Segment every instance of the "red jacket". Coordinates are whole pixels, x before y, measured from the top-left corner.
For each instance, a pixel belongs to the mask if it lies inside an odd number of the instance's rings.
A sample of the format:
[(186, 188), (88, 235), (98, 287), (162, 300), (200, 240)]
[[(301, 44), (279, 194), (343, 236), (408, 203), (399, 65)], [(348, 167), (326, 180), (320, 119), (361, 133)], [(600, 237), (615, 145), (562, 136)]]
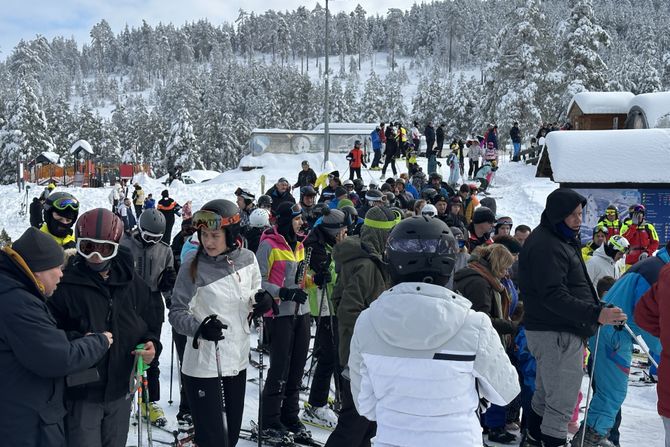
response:
[(363, 151), (359, 148), (353, 148), (349, 153), (346, 158), (349, 162), (350, 168), (359, 169), (363, 164)]
[(659, 239), (654, 226), (648, 222), (644, 222), (640, 225), (630, 224), (624, 224), (619, 233), (628, 240), (630, 245), (630, 250), (626, 257), (626, 264), (632, 265), (638, 262), (640, 255), (645, 251), (650, 257), (659, 248)]
[(634, 320), (638, 326), (652, 335), (660, 338), (663, 349), (661, 355), (661, 359), (658, 370), (658, 384), (657, 388), (658, 400), (657, 408), (659, 415), (670, 418), (670, 326), (667, 322), (670, 318), (670, 263), (662, 267), (657, 281), (641, 298), (636, 305), (634, 313)]

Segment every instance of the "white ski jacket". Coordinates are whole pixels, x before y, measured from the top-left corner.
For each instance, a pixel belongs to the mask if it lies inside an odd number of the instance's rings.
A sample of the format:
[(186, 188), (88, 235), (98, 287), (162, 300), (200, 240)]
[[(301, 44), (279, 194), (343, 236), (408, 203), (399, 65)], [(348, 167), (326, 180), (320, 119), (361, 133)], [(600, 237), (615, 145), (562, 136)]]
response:
[(201, 252), (197, 266), (197, 277), (195, 283), (191, 279), (190, 268), (197, 251), (188, 252), (180, 269), (173, 292), (169, 318), (170, 323), (177, 332), (187, 336), (187, 341), (182, 366), (182, 372), (190, 377), (207, 378), (217, 377), (217, 370), (214, 343), (200, 338), (198, 349), (194, 349), (192, 345), (194, 335), (201, 322), (209, 315), (216, 314), (221, 322), (228, 326), (224, 331), (225, 339), (219, 342), (221, 364), (223, 376), (235, 376), (247, 368), (250, 345), (249, 336), (250, 330), (247, 318), (252, 309), (252, 304), (255, 294), (261, 287), (261, 277), (259, 267), (253, 252), (245, 249), (237, 249), (227, 255), (222, 255), (212, 258)]
[(470, 310), (471, 303), (463, 297), (441, 286), (423, 283), (402, 283), (383, 293), (357, 320), (352, 340), (349, 362), (352, 394), (359, 413), (367, 419), (377, 421), (376, 447), (406, 446), (437, 447), (473, 447), (482, 445), (482, 431), (476, 412), (479, 402), (477, 386), (482, 397), (495, 404), (503, 406), (509, 403), (520, 391), (517, 374), (510, 362), (488, 315)]
[(605, 244), (601, 244), (601, 246), (595, 250), (594, 254), (586, 263), (586, 268), (590, 279), (593, 285), (593, 287), (597, 289), (597, 284), (600, 279), (606, 276), (610, 276), (617, 280), (621, 276), (621, 272), (612, 258), (606, 254), (604, 248)]

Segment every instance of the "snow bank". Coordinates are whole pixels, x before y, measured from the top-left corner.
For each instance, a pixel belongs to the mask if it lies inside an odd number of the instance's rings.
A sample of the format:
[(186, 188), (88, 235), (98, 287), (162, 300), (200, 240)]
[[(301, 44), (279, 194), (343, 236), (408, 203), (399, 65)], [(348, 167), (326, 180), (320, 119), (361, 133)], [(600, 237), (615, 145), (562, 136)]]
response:
[(580, 92), (575, 95), (568, 106), (569, 112), (575, 103), (576, 103), (584, 114), (627, 114), (630, 108), (630, 102), (636, 96), (630, 92)]
[(71, 146), (70, 150), (70, 154), (74, 154), (77, 150), (81, 149), (88, 153), (92, 155), (94, 154), (93, 150), (89, 142), (85, 140), (82, 139), (77, 141)]
[(670, 127), (670, 92), (659, 92), (655, 93), (649, 93), (637, 95), (630, 101), (629, 108), (636, 106), (642, 110), (645, 116), (649, 128), (653, 128), (662, 127), (666, 128)]
[(670, 130), (662, 129), (645, 129), (639, 130), (560, 131), (552, 132), (546, 137), (547, 154), (551, 163), (554, 181), (564, 183), (668, 183), (670, 179)]

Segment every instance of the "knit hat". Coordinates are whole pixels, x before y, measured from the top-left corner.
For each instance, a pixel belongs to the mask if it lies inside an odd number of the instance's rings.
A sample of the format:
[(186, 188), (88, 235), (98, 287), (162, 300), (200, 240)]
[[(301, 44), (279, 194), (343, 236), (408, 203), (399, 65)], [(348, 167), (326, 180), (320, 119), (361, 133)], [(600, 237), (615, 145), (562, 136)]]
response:
[(400, 222), (401, 217), (389, 209), (376, 206), (369, 209), (366, 214), (363, 226), (373, 228), (388, 230), (390, 231), (396, 224)]
[(519, 254), (522, 248), (521, 244), (517, 241), (514, 237), (506, 235), (507, 236), (496, 236), (494, 239), (494, 243), (499, 244), (504, 246), (514, 255)]
[(277, 208), (276, 216), (276, 221), (279, 226), (287, 225), (289, 223), (297, 216), (302, 215), (302, 210), (300, 206), (292, 202), (281, 202)]
[(354, 204), (352, 200), (344, 198), (346, 199), (342, 199), (338, 202), (337, 209), (340, 209), (344, 207), (345, 206), (354, 206)]
[(288, 184), (289, 183), (287, 179), (283, 177), (282, 177), (278, 179), (277, 184), (284, 183)]
[(335, 190), (335, 196), (336, 198), (344, 195), (347, 195), (348, 193), (347, 189), (342, 186), (338, 186)]
[(496, 220), (493, 212), (489, 208), (481, 206), (475, 210), (472, 219), (472, 223), (476, 224), (488, 222), (489, 223), (494, 224)]
[(161, 196), (165, 198), (169, 197), (169, 191), (166, 189), (161, 192)]
[(383, 199), (383, 194), (381, 191), (374, 189), (367, 191), (365, 197), (366, 200), (371, 203), (377, 202), (381, 202)]
[(344, 212), (338, 209), (332, 209), (324, 208), (322, 215), (322, 222), (319, 226), (322, 230), (324, 232), (334, 238), (341, 229), (346, 227), (346, 217)]
[(33, 227), (29, 227), (12, 245), (12, 249), (18, 253), (32, 272), (40, 272), (52, 269), (61, 266), (64, 261), (64, 255), (62, 247), (55, 241), (53, 237)]
[(339, 178), (340, 175), (339, 171), (335, 170), (337, 171), (333, 171), (327, 176), (330, 177)]

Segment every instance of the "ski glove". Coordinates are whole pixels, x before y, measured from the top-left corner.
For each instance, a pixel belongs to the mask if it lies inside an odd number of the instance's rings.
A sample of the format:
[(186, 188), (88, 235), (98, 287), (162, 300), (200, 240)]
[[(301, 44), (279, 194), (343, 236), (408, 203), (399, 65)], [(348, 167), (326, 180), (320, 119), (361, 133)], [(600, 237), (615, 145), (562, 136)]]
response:
[(202, 338), (206, 340), (213, 341), (219, 341), (224, 339), (223, 330), (227, 329), (227, 325), (223, 324), (217, 317), (216, 315), (210, 315), (203, 321), (198, 329), (194, 338), (194, 345), (197, 341), (198, 335)]
[(253, 305), (253, 311), (252, 318), (254, 319), (262, 316), (272, 309), (272, 311), (274, 316), (279, 315), (279, 307), (278, 305), (270, 293), (264, 290), (260, 290), (254, 295), (255, 302)]
[(330, 272), (331, 271), (325, 270), (321, 273), (317, 273), (313, 276), (313, 280), (316, 285), (320, 288), (322, 288), (326, 285), (332, 281), (332, 276)]
[(291, 301), (295, 302), (299, 304), (304, 304), (307, 299), (307, 295), (302, 289), (296, 288), (280, 288), (279, 292), (279, 296), (282, 301)]
[(167, 267), (159, 276), (158, 281), (158, 288), (160, 292), (170, 292), (173, 288), (176, 281), (177, 275), (175, 269), (171, 267)]

